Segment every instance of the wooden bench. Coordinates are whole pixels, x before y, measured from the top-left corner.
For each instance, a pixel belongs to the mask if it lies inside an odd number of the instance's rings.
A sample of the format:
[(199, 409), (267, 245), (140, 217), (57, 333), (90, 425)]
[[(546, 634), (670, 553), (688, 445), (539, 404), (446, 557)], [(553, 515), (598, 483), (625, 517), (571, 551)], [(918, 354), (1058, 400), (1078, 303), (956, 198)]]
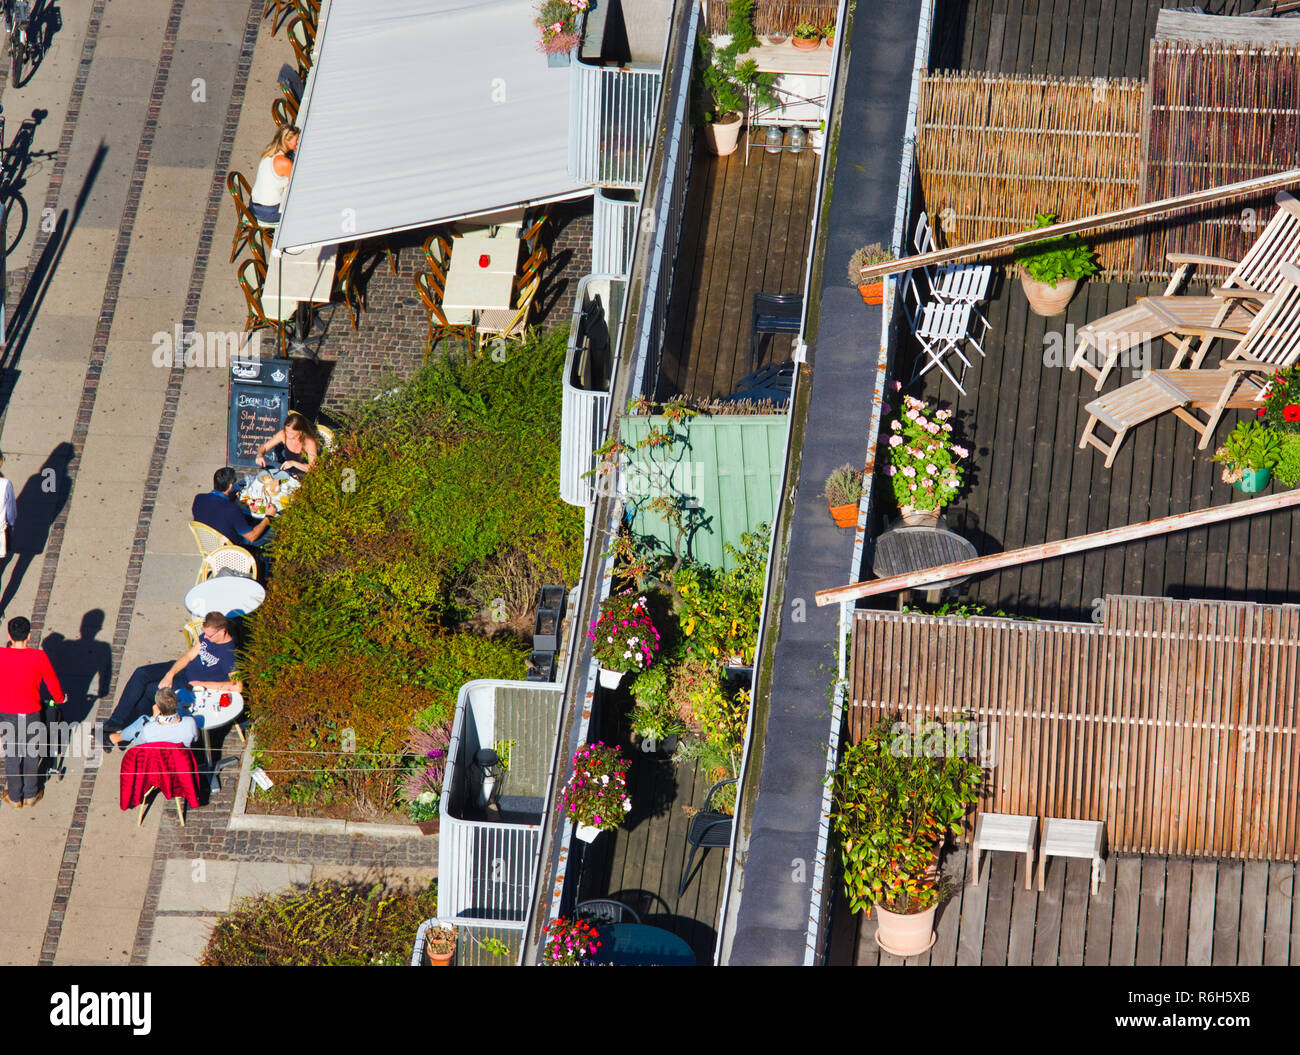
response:
[(1037, 824), (1036, 817), (1029, 816), (980, 813), (977, 819), (976, 831), (971, 847), (972, 862), (971, 885), (979, 885), (980, 851), (1005, 851), (1025, 854), (1024, 881), (1026, 890), (1030, 889)]
[(1104, 865), (1103, 850), (1105, 834), (1104, 822), (1046, 818), (1043, 822), (1041, 843), (1039, 849), (1038, 889), (1043, 891), (1047, 856), (1061, 856), (1088, 859), (1092, 861), (1091, 894), (1096, 895), (1100, 883), (1104, 878)]

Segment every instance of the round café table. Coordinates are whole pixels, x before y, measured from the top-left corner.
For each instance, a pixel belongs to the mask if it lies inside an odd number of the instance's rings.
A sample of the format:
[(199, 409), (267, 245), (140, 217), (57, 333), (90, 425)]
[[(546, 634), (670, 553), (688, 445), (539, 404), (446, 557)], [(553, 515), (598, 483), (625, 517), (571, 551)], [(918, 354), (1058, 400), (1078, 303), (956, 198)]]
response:
[(224, 708), (220, 706), (221, 692), (207, 688), (193, 690), (194, 702), (185, 706), (187, 713), (198, 721), (202, 728), (207, 766), (211, 776), (211, 788), (214, 792), (220, 790), (220, 782), (213, 764), (210, 737), (210, 731), (224, 728), (237, 720), (243, 713), (245, 705), (241, 692), (230, 692), (230, 704)]
[(595, 964), (627, 966), (693, 966), (697, 962), (692, 949), (681, 937), (667, 930), (644, 924), (621, 923), (598, 925), (597, 930), (598, 939), (602, 944), (594, 958)]
[[(911, 573), (979, 556), (976, 547), (968, 540), (951, 530), (943, 518), (939, 517), (935, 525), (908, 525), (899, 520), (876, 539), (872, 567), (876, 576), (882, 578)], [(937, 602), (942, 589), (962, 583), (967, 576), (929, 584), (923, 588), (930, 603)]]
[(191, 588), (186, 594), (184, 603), (188, 611), (196, 618), (201, 618), (210, 612), (217, 611), (229, 617), (244, 615), (257, 609), (265, 598), (265, 589), (261, 584), (252, 579), (235, 576), (225, 576), (209, 579)]

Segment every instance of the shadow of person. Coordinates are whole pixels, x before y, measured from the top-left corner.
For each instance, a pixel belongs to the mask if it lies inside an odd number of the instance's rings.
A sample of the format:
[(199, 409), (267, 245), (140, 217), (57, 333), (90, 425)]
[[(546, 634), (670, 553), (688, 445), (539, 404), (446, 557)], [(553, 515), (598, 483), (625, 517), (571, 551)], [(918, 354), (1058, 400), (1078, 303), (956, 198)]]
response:
[[(46, 652), (68, 698), (64, 708), (63, 720), (69, 723), (78, 723), (93, 715), (97, 699), (107, 696), (112, 678), (112, 650), (109, 642), (96, 639), (104, 627), (105, 613), (100, 608), (86, 612), (81, 621), (80, 636), (74, 640), (57, 633), (43, 635), (41, 646)], [(92, 680), (95, 684), (95, 694), (90, 693)]]
[(17, 498), (17, 523), (12, 527), (10, 539), (12, 556), (0, 563), (0, 576), (9, 560), (13, 561), (13, 570), (0, 598), (0, 616), (4, 613), (15, 596), (32, 562), (44, 551), (52, 526), (67, 500), (70, 487), (68, 467), (75, 449), (69, 441), (56, 446), (38, 471), (28, 478)]

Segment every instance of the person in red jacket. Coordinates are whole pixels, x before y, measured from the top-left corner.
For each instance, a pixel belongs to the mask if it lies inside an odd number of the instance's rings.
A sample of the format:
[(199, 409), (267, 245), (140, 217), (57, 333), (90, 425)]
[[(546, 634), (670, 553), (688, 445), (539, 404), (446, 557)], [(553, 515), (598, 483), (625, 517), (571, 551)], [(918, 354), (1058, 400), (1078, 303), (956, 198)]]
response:
[(0, 654), (0, 733), (4, 740), (5, 771), (7, 786), (2, 795), (4, 802), (16, 808), (35, 805), (43, 795), (38, 786), (40, 746), (44, 741), (40, 687), (43, 682), (55, 701), (66, 704), (67, 698), (44, 650), (28, 646), (31, 628), (30, 620), (16, 616), (8, 622), (9, 643)]

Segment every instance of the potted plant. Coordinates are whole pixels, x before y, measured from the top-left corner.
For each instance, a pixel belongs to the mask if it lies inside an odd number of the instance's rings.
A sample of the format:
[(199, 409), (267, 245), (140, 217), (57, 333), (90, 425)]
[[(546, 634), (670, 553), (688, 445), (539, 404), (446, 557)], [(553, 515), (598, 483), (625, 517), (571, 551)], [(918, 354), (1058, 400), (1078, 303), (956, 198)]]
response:
[(450, 737), (449, 729), (442, 726), (427, 731), (411, 726), (402, 749), (414, 761), (403, 778), (401, 795), (406, 804), (409, 817), (425, 835), (439, 834), (439, 806)]
[(561, 793), (557, 809), (575, 824), (577, 838), (590, 843), (603, 831), (616, 829), (630, 810), (631, 802), (626, 792), (628, 762), (618, 749), (599, 741), (580, 746), (572, 760), (573, 774)]
[(808, 22), (800, 22), (795, 28), (793, 40), (794, 48), (801, 50), (813, 50), (820, 46), (821, 41), (820, 32), (817, 27)]
[[(922, 400), (903, 395), (903, 409), (890, 423), (889, 449), (890, 463), (887, 469), (905, 524), (936, 524), (942, 507), (952, 501), (960, 489), (964, 473), (961, 461), (970, 455), (968, 449), (953, 442), (950, 409), (930, 410)], [(902, 388), (897, 380), (893, 385), (896, 392)]]
[(1262, 393), (1265, 403), (1257, 412), (1257, 416), (1265, 421), (1273, 429), (1282, 433), (1300, 433), (1300, 367), (1290, 366), (1274, 372), (1268, 380)]
[(627, 671), (638, 672), (651, 666), (659, 649), (660, 634), (654, 625), (647, 608), (645, 597), (629, 591), (609, 596), (602, 604), (599, 618), (592, 623), (587, 636), (593, 643), (593, 654), (600, 666), (600, 680), (603, 687), (616, 688)]
[(835, 771), (832, 822), (842, 858), (844, 890), (852, 912), (877, 909), (877, 944), (900, 957), (923, 953), (933, 942), (934, 915), (944, 893), (939, 877), (939, 855), (947, 834), (959, 834), (964, 817), (977, 802), (983, 778), (981, 766), (971, 751), (939, 755), (910, 747), (899, 750), (890, 723), (884, 720), (858, 744), (845, 747)]
[(577, 919), (571, 920), (561, 916), (550, 921), (544, 929), (544, 938), (540, 952), (541, 965), (560, 966), (578, 966), (591, 962), (602, 943), (594, 926), (586, 921)]
[(455, 954), (457, 945), (457, 928), (445, 925), (431, 928), (426, 932), (425, 945), (427, 955), (432, 966), (449, 966)]
[(863, 473), (847, 463), (831, 471), (826, 480), (824, 494), (828, 501), (829, 511), (837, 527), (844, 528), (856, 527), (858, 519), (858, 509), (862, 491)]
[(760, 74), (753, 59), (740, 60), (740, 56), (758, 45), (752, 21), (754, 0), (731, 0), (725, 31), (730, 39), (726, 45), (714, 45), (706, 34), (700, 34), (699, 42), (702, 61), (696, 86), (708, 100), (697, 99), (696, 109), (698, 121), (706, 126), (706, 146), (714, 155), (727, 156), (737, 149), (747, 97), (753, 95), (763, 106), (772, 107), (778, 104), (773, 91), (776, 75), (771, 73)]
[[(1021, 284), (1032, 310), (1042, 316), (1053, 316), (1063, 311), (1073, 295), (1079, 280), (1096, 272), (1097, 266), (1093, 252), (1078, 236), (1068, 235), (1031, 242), (1017, 248), (1014, 257), (1020, 271)], [(1056, 214), (1036, 214), (1034, 223), (1026, 230), (1033, 230), (1050, 227), (1057, 222)]]
[(1213, 459), (1223, 465), (1222, 479), (1244, 493), (1255, 493), (1267, 486), (1271, 468), (1277, 464), (1282, 447), (1282, 436), (1260, 420), (1239, 422), (1223, 445), (1214, 452)]
[(849, 260), (848, 267), (849, 284), (857, 287), (866, 305), (880, 305), (883, 301), (883, 277), (864, 283), (860, 273), (863, 268), (895, 259), (895, 255), (890, 251), (883, 248), (880, 243), (870, 243), (854, 251)]
[(572, 51), (581, 43), (581, 33), (578, 29), (578, 17), (588, 9), (590, 0), (542, 0), (535, 9), (536, 13), (534, 21), (540, 32), (538, 49), (547, 55), (548, 65), (554, 67), (569, 66)]
[(822, 28), (822, 35), (828, 48), (833, 48), (834, 46), (836, 28), (833, 22)]
[(675, 708), (666, 701), (650, 704), (639, 702), (632, 710), (631, 719), (634, 737), (638, 740), (643, 753), (665, 752), (671, 754), (676, 748), (680, 736), (687, 730)]

